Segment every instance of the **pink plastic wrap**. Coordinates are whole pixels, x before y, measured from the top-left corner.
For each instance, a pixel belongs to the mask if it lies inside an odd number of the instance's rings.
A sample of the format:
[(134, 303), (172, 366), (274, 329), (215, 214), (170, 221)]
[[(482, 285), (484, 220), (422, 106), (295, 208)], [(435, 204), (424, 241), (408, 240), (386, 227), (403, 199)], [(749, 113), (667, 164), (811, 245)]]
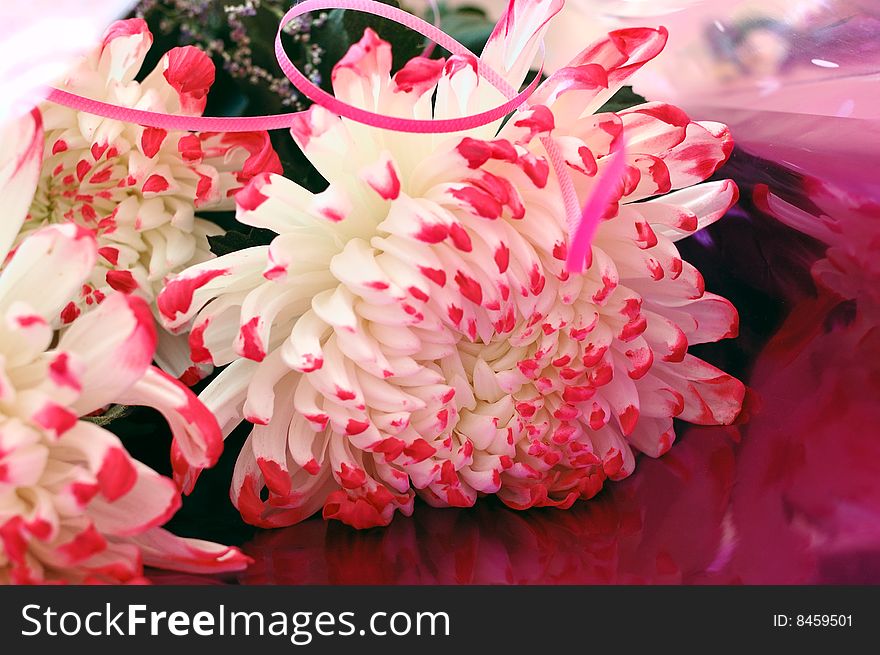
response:
[(37, 0), (21, 1), (5, 0), (0, 7), (0, 82), (4, 91), (0, 98), (0, 121), (26, 113), (40, 100), (47, 90), (46, 86), (63, 74), (74, 58), (90, 50), (108, 24), (116, 18), (120, 17), (135, 4), (135, 0), (79, 0), (75, 2), (57, 2), (53, 0)]
[[(670, 34), (664, 53), (632, 78), (634, 90), (651, 100), (664, 100), (682, 107), (696, 118), (722, 121), (731, 126), (737, 144), (747, 152), (814, 176), (867, 189), (873, 184), (873, 171), (862, 163), (875, 155), (880, 138), (880, 103), (876, 99), (880, 75), (880, 2), (873, 0), (710, 0), (568, 0), (558, 20), (551, 25), (546, 36), (546, 71), (562, 67), (590, 41), (614, 28), (666, 26)], [(494, 18), (507, 6), (506, 0), (480, 0), (463, 4), (477, 4)]]
[[(874, 171), (864, 163), (876, 160), (880, 134), (880, 102), (876, 101), (880, 77), (880, 4), (872, 0), (839, 0), (823, 1), (750, 0), (725, 4), (702, 2), (663, 18), (671, 34), (666, 53), (636, 79), (634, 89), (649, 98), (677, 103), (692, 114), (729, 123), (738, 146), (751, 154), (786, 165), (793, 170), (867, 192), (874, 184)], [(624, 23), (638, 19), (619, 19)]]

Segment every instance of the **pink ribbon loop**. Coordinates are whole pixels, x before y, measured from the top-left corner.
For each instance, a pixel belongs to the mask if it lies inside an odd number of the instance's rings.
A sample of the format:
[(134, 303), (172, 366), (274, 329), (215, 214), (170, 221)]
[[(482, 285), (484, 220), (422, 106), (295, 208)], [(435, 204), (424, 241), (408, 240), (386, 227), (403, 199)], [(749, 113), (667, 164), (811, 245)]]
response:
[[(360, 123), (383, 129), (416, 133), (442, 133), (463, 131), (491, 123), (502, 118), (523, 106), (539, 84), (541, 73), (536, 74), (529, 86), (518, 94), (495, 70), (485, 64), (466, 47), (440, 29), (415, 16), (395, 7), (371, 0), (306, 0), (291, 8), (282, 19), (275, 40), (275, 54), (281, 69), (294, 86), (309, 99), (336, 114)], [(473, 56), (477, 64), (479, 74), (508, 98), (507, 102), (480, 113), (453, 119), (421, 120), (387, 116), (367, 111), (341, 101), (318, 87), (305, 77), (290, 60), (285, 51), (281, 39), (283, 27), (295, 18), (310, 12), (334, 8), (352, 10), (368, 13), (394, 21), (427, 37), (453, 54)]]
[[(522, 107), (538, 86), (541, 75), (540, 70), (527, 87), (518, 94), (494, 69), (485, 64), (466, 47), (434, 25), (395, 7), (371, 0), (306, 0), (291, 8), (281, 20), (275, 39), (275, 52), (279, 65), (286, 76), (303, 95), (334, 113), (357, 122), (382, 129), (418, 133), (442, 133), (463, 131), (495, 122)], [(394, 21), (421, 34), (454, 54), (473, 56), (476, 61), (479, 74), (505, 95), (507, 101), (487, 111), (453, 119), (435, 120), (421, 120), (390, 116), (370, 112), (344, 102), (319, 88), (300, 72), (286, 54), (281, 38), (284, 26), (299, 16), (316, 11), (336, 8), (364, 12)], [(161, 129), (206, 132), (238, 132), (289, 129), (300, 112), (254, 117), (212, 117), (179, 115), (128, 108), (88, 98), (59, 89), (51, 89), (47, 99), (74, 109), (112, 119)]]
[[(377, 128), (412, 133), (445, 133), (465, 131), (498, 121), (516, 110), (528, 108), (526, 101), (539, 85), (541, 70), (536, 74), (528, 86), (519, 93), (498, 73), (463, 45), (434, 25), (395, 7), (371, 0), (306, 0), (290, 8), (281, 20), (275, 39), (275, 53), (280, 67), (290, 81), (303, 95), (337, 115)], [(471, 56), (475, 59), (479, 74), (507, 98), (506, 102), (483, 112), (453, 119), (423, 120), (389, 116), (367, 111), (344, 102), (319, 88), (300, 72), (286, 54), (281, 38), (283, 27), (295, 18), (307, 13), (326, 9), (344, 9), (364, 12), (394, 21), (421, 34), (455, 55)], [(565, 269), (571, 273), (582, 273), (588, 264), (590, 244), (615, 189), (616, 182), (623, 173), (623, 145), (617, 142), (612, 149), (610, 163), (596, 180), (594, 191), (585, 206), (581, 208), (568, 167), (555, 141), (549, 136), (543, 136), (541, 141), (546, 150), (558, 182), (566, 216), (570, 239)], [(179, 115), (128, 108), (88, 98), (59, 89), (51, 89), (48, 95), (48, 100), (77, 110), (115, 120), (168, 130), (207, 132), (247, 132), (290, 128), (294, 120), (301, 112), (253, 117), (212, 117)]]

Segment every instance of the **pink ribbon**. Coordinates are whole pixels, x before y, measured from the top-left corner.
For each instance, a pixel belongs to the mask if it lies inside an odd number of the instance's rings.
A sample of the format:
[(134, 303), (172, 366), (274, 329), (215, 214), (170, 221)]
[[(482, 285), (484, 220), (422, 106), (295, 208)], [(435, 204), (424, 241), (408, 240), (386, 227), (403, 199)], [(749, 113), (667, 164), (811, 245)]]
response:
[(576, 216), (576, 222), (572, 225), (571, 214), (567, 213), (569, 221), (569, 241), (566, 262), (566, 270), (570, 273), (582, 273), (591, 265), (591, 245), (606, 208), (613, 199), (617, 189), (617, 184), (623, 175), (625, 168), (623, 138), (619, 137), (612, 142), (608, 164), (598, 175), (594, 183), (594, 188), (583, 208)]
[[(405, 132), (426, 133), (442, 133), (469, 130), (501, 119), (523, 106), (540, 82), (540, 71), (523, 91), (518, 93), (494, 70), (485, 64), (463, 45), (435, 26), (398, 8), (371, 0), (307, 0), (291, 8), (280, 21), (275, 40), (275, 54), (281, 69), (291, 82), (304, 96), (338, 115), (360, 123), (383, 129)], [(298, 70), (285, 52), (281, 38), (284, 26), (299, 16), (316, 11), (335, 8), (355, 10), (392, 20), (425, 36), (454, 54), (469, 55), (477, 61), (478, 73), (507, 97), (507, 101), (487, 111), (459, 118), (440, 120), (422, 120), (401, 118), (370, 112), (344, 102), (319, 88)], [(185, 116), (134, 109), (87, 98), (58, 89), (52, 89), (48, 96), (49, 100), (78, 110), (112, 119), (163, 129), (208, 132), (239, 132), (269, 130), (290, 128), (296, 118), (301, 112), (253, 117), (219, 117)]]
[[(291, 8), (281, 20), (275, 39), (275, 53), (281, 69), (295, 87), (305, 96), (333, 113), (357, 122), (379, 128), (412, 133), (443, 133), (464, 131), (494, 122), (519, 109), (527, 109), (526, 102), (539, 84), (541, 73), (536, 74), (530, 84), (518, 94), (498, 72), (487, 65), (463, 45), (434, 25), (395, 7), (371, 0), (306, 0)], [(281, 38), (283, 27), (296, 17), (315, 11), (335, 8), (359, 11), (392, 20), (421, 34), (453, 54), (473, 56), (476, 60), (479, 74), (503, 94), (507, 101), (487, 111), (453, 119), (423, 120), (394, 117), (367, 111), (344, 102), (316, 86), (297, 69), (284, 50)], [(550, 137), (541, 137), (560, 186), (570, 238), (565, 270), (576, 273), (584, 272), (587, 263), (591, 242), (600, 221), (602, 213), (614, 194), (616, 181), (623, 172), (622, 144), (612, 148), (610, 163), (596, 179), (594, 191), (585, 206), (581, 209), (570, 173), (556, 142)], [(178, 115), (128, 108), (84, 97), (59, 89), (51, 89), (47, 100), (81, 111), (111, 119), (168, 130), (211, 132), (237, 132), (287, 129), (301, 112), (253, 117), (211, 117)]]

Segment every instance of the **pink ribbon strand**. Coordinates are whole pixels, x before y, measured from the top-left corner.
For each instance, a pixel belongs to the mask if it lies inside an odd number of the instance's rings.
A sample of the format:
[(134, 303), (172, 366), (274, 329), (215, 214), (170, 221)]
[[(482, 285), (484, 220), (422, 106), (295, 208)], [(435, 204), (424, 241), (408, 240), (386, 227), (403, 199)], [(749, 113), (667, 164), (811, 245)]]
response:
[[(515, 111), (528, 108), (527, 100), (539, 85), (541, 74), (540, 70), (525, 89), (517, 93), (504, 78), (463, 45), (438, 27), (395, 7), (372, 0), (306, 0), (290, 8), (281, 20), (276, 35), (274, 49), (280, 68), (295, 87), (306, 97), (333, 113), (359, 123), (382, 129), (414, 133), (444, 133), (464, 131), (495, 122)], [(344, 102), (316, 86), (298, 70), (285, 52), (281, 37), (283, 29), (291, 20), (307, 13), (329, 9), (347, 9), (372, 14), (398, 23), (421, 34), (453, 54), (472, 56), (476, 61), (479, 75), (495, 87), (507, 98), (506, 102), (483, 112), (453, 119), (421, 120), (390, 116), (367, 111)], [(596, 179), (594, 191), (581, 209), (569, 170), (555, 141), (549, 135), (541, 138), (559, 184), (570, 238), (565, 270), (571, 273), (582, 273), (586, 268), (592, 239), (623, 171), (622, 146), (619, 142), (610, 154), (611, 162)], [(88, 98), (59, 89), (51, 89), (48, 100), (77, 110), (107, 118), (161, 129), (204, 132), (238, 132), (289, 129), (300, 112), (252, 117), (214, 117), (177, 115), (129, 108)]]
[[(463, 131), (495, 122), (522, 107), (538, 86), (541, 75), (540, 70), (527, 87), (518, 94), (495, 70), (485, 64), (466, 47), (434, 25), (395, 7), (371, 0), (306, 0), (290, 8), (280, 22), (276, 34), (274, 47), (279, 66), (290, 81), (303, 95), (337, 115), (374, 127), (396, 131), (420, 133), (439, 133)], [(321, 89), (299, 71), (285, 52), (282, 41), (283, 27), (296, 18), (305, 14), (325, 9), (344, 9), (364, 12), (394, 21), (421, 34), (454, 54), (473, 56), (477, 62), (479, 74), (507, 97), (507, 101), (489, 110), (459, 118), (443, 120), (420, 120), (389, 116), (370, 112), (344, 102)], [(84, 97), (59, 89), (51, 89), (47, 99), (77, 110), (111, 119), (162, 129), (207, 132), (239, 132), (284, 129), (289, 129), (300, 112), (252, 117), (213, 117), (177, 115), (129, 108)]]

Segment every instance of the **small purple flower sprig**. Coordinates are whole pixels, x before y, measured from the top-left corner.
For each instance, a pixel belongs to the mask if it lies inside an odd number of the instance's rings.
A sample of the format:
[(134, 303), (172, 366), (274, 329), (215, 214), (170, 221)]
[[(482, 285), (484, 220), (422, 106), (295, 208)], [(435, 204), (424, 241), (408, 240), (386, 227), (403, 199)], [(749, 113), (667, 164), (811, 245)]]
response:
[[(276, 66), (273, 53), (274, 32), (290, 3), (286, 0), (245, 0), (238, 4), (225, 4), (219, 0), (142, 0), (135, 9), (135, 15), (147, 20), (159, 35), (177, 40), (181, 45), (195, 45), (207, 52), (215, 61), (236, 83), (256, 87), (276, 99), (281, 110), (304, 110), (309, 103), (292, 85)], [(303, 73), (314, 83), (320, 85), (322, 80), (321, 66), (325, 50), (312, 36), (312, 30), (321, 28), (329, 19), (326, 11), (309, 16), (302, 16), (287, 24), (284, 29), (292, 58)]]

